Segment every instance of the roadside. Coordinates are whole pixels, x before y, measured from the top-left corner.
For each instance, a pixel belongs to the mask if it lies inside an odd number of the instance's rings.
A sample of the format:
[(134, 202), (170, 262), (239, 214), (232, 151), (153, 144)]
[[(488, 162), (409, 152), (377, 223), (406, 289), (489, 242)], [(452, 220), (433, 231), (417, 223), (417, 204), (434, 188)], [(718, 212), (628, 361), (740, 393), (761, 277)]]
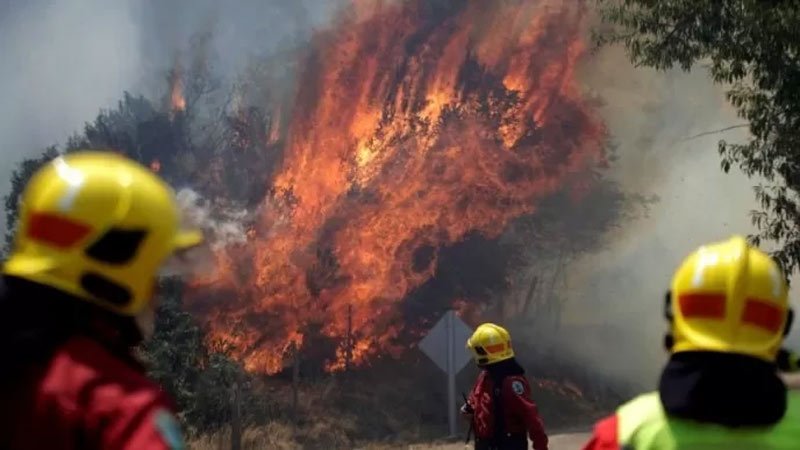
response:
[[(571, 433), (555, 434), (550, 437), (550, 450), (575, 450), (580, 449), (583, 444), (589, 439), (590, 434), (585, 432), (579, 432), (577, 433)], [(406, 447), (398, 447), (398, 450), (402, 449), (409, 450), (457, 450), (472, 449), (472, 444), (466, 445), (462, 443), (453, 444), (435, 445), (431, 446), (427, 445), (410, 445)]]

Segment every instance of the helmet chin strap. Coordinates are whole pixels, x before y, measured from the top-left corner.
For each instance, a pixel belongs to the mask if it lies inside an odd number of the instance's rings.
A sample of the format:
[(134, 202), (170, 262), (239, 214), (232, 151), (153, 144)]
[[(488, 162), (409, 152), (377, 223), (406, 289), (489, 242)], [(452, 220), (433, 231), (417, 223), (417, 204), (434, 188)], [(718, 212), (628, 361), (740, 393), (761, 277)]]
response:
[(664, 308), (664, 315), (669, 325), (669, 330), (665, 334), (663, 342), (665, 350), (671, 354), (674, 344), (674, 337), (672, 333), (672, 326), (674, 317), (672, 311), (672, 298), (671, 291), (668, 290), (665, 295)]

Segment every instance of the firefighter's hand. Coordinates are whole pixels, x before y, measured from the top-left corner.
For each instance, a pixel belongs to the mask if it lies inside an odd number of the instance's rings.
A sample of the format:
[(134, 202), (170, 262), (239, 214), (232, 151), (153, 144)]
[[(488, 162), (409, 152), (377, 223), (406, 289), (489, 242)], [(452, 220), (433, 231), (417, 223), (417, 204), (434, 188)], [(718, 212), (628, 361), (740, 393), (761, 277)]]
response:
[(460, 413), (466, 418), (471, 418), (474, 412), (472, 407), (468, 403), (464, 403), (460, 409)]

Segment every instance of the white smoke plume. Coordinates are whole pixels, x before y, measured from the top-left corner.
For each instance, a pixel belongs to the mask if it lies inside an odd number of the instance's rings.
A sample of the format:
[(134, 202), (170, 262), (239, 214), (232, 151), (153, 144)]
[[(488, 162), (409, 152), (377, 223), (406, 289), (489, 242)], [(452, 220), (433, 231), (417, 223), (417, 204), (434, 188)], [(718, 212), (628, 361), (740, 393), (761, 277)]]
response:
[[(584, 78), (588, 88), (605, 100), (602, 112), (618, 150), (619, 159), (613, 165), (612, 174), (626, 192), (658, 197), (659, 201), (651, 207), (647, 216), (621, 226), (609, 239), (609, 246), (600, 253), (586, 256), (570, 265), (567, 283), (569, 300), (564, 318), (565, 326), (557, 338), (565, 349), (598, 373), (649, 388), (653, 387), (666, 356), (661, 343), (666, 326), (663, 314), (664, 296), (674, 270), (684, 257), (698, 246), (707, 242), (726, 239), (733, 234), (747, 235), (756, 231), (750, 221), (749, 212), (758, 208), (751, 187), (759, 183), (733, 168), (728, 175), (721, 170), (717, 144), (718, 140), (741, 141), (747, 139), (747, 128), (741, 128), (694, 137), (699, 134), (744, 123), (724, 98), (724, 88), (713, 84), (702, 67), (690, 73), (677, 71), (661, 72), (632, 68), (621, 48), (606, 48), (588, 62)], [(796, 340), (796, 332), (789, 335), (789, 344)]]
[(189, 188), (185, 188), (177, 191), (177, 199), (183, 211), (186, 223), (192, 226), (198, 227), (206, 232), (206, 239), (209, 246), (214, 250), (223, 248), (233, 245), (246, 243), (247, 237), (247, 224), (251, 222), (251, 215), (247, 210), (233, 206), (214, 203), (204, 198), (197, 192)]
[(207, 199), (188, 187), (178, 191), (176, 195), (179, 206), (182, 212), (182, 220), (184, 228), (201, 229), (204, 236), (204, 242), (200, 245), (173, 255), (162, 267), (160, 272), (160, 276), (179, 276), (189, 278), (213, 276), (217, 269), (215, 265), (215, 252), (238, 245), (245, 244), (247, 237), (247, 225), (251, 219), (250, 213), (242, 208), (237, 208), (223, 202), (214, 202)]

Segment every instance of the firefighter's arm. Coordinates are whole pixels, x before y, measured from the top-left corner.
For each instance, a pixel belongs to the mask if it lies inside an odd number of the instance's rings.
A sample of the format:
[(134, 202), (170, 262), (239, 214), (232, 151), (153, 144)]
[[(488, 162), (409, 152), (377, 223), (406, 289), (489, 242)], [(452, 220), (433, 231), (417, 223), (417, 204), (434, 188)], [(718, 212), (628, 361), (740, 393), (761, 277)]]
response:
[(526, 379), (521, 377), (511, 377), (506, 380), (506, 388), (510, 391), (507, 398), (511, 399), (511, 405), (517, 413), (522, 416), (530, 439), (532, 441), (534, 450), (548, 450), (548, 439), (543, 422), (539, 413), (536, 405), (532, 399), (530, 387)]
[(618, 441), (617, 428), (618, 423), (616, 414), (603, 420), (602, 420), (595, 425), (592, 437), (584, 446), (581, 450), (619, 450), (620, 446)]

